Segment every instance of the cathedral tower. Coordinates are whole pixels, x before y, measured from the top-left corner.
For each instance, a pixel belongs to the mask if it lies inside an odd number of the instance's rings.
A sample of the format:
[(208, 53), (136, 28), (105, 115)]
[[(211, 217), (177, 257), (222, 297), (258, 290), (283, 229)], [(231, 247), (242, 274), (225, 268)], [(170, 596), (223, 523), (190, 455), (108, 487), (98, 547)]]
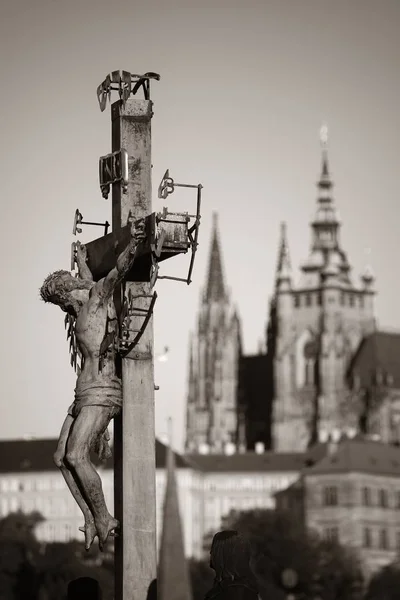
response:
[(273, 440), (275, 451), (301, 451), (311, 443), (335, 429), (343, 429), (346, 424), (344, 417), (348, 397), (345, 381), (346, 369), (362, 338), (372, 332), (375, 327), (373, 301), (373, 280), (369, 273), (362, 275), (360, 287), (353, 284), (351, 276), (351, 268), (340, 241), (340, 223), (332, 194), (333, 185), (329, 171), (327, 151), (327, 129), (321, 128), (322, 165), (320, 178), (317, 184), (318, 192), (316, 213), (311, 225), (311, 245), (309, 257), (302, 266), (300, 280), (296, 287), (293, 282), (286, 236), (286, 227), (282, 228), (274, 292), (267, 335), (269, 360), (273, 371)]
[(237, 412), (238, 367), (240, 351), (240, 322), (236, 311), (232, 308), (224, 280), (221, 251), (218, 230), (217, 215), (214, 213), (212, 236), (206, 285), (202, 294), (196, 334), (190, 339), (188, 394), (187, 402), (186, 451), (194, 453), (204, 451), (221, 452), (228, 443), (237, 444), (238, 417)]

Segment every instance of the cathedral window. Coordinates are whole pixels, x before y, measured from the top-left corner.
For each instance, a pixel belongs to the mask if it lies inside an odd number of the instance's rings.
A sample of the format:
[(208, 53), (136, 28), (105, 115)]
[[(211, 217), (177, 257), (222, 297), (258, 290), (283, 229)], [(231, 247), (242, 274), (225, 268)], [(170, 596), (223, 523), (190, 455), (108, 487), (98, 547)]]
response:
[(366, 487), (364, 487), (362, 491), (362, 502), (364, 506), (370, 506), (371, 502), (370, 492), (370, 488)]
[(338, 491), (336, 486), (329, 486), (325, 488), (324, 489), (324, 505), (327, 506), (337, 506), (338, 504)]
[(317, 303), (320, 307), (322, 304), (322, 296), (321, 292), (318, 292), (317, 295)]
[(314, 383), (314, 360), (312, 359), (306, 359), (305, 362), (305, 385), (313, 385)]
[(294, 304), (296, 308), (300, 307), (300, 294), (295, 294), (294, 299)]
[(310, 294), (306, 294), (306, 306), (311, 306), (312, 304), (312, 298)]
[(363, 531), (363, 546), (366, 548), (370, 548), (372, 544), (371, 534), (371, 530), (367, 527), (365, 527)]

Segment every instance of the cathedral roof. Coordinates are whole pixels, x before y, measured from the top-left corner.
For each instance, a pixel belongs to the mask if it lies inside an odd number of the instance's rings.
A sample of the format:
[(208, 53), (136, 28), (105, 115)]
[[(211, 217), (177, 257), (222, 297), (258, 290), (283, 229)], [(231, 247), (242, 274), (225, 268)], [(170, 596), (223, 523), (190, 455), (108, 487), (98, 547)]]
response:
[(291, 276), (291, 267), (287, 236), (286, 223), (281, 223), (281, 233), (280, 244), (278, 254), (278, 258), (276, 272), (276, 279), (277, 283), (284, 281), (289, 281)]
[[(53, 438), (52, 439), (6, 440), (0, 440), (0, 474), (21, 473), (29, 473), (58, 471), (53, 461), (53, 455), (57, 446), (57, 439)], [(167, 459), (167, 447), (160, 441), (156, 439), (156, 468), (165, 468)], [(180, 468), (192, 468), (188, 461), (179, 454), (175, 453), (175, 465)], [(112, 458), (103, 465), (106, 468), (113, 468), (113, 460)]]
[(213, 219), (213, 228), (210, 253), (205, 295), (205, 300), (208, 301), (215, 300), (213, 301), (223, 300), (226, 296), (226, 292), (224, 282), (222, 262), (222, 257), (220, 245), (218, 229), (217, 214), (214, 212)]
[(304, 474), (305, 476), (318, 474), (345, 473), (355, 472), (386, 476), (396, 476), (400, 478), (400, 448), (379, 442), (362, 439), (347, 439), (338, 442), (336, 451), (329, 453), (314, 465), (308, 468)]
[(350, 366), (348, 375), (351, 377), (357, 376), (359, 386), (363, 388), (369, 387), (374, 382), (370, 379), (376, 375), (378, 369), (384, 377), (385, 374), (391, 377), (391, 385), (396, 389), (400, 389), (400, 332), (389, 332), (377, 331), (364, 338), (354, 356)]
[(254, 452), (240, 453), (231, 455), (219, 454), (195, 454), (187, 455), (187, 458), (202, 471), (224, 473), (231, 472), (297, 472), (306, 466), (306, 453), (275, 453), (267, 450), (266, 452), (258, 454)]

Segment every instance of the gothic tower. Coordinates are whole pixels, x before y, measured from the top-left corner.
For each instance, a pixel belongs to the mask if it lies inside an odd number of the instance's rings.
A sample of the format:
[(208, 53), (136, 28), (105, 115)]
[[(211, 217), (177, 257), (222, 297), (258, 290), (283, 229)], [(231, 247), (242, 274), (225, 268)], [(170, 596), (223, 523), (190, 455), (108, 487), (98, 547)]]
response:
[(362, 275), (360, 286), (354, 285), (351, 276), (351, 268), (340, 241), (340, 223), (332, 194), (333, 185), (329, 172), (327, 150), (327, 129), (322, 127), (321, 134), (322, 154), (322, 166), (320, 178), (317, 184), (318, 192), (316, 214), (311, 226), (311, 247), (308, 259), (302, 266), (299, 284), (295, 287), (291, 269), (285, 225), (282, 227), (274, 294), (267, 333), (268, 356), (273, 372), (273, 422), (272, 429), (274, 449), (278, 451), (299, 451), (336, 429), (342, 430), (346, 425), (350, 425), (347, 405), (348, 393), (345, 382), (346, 369), (362, 338), (375, 330), (373, 299), (374, 293), (372, 278)]
[(188, 395), (187, 399), (186, 452), (221, 452), (227, 443), (237, 443), (238, 416), (237, 409), (238, 366), (240, 351), (240, 324), (237, 312), (233, 310), (225, 284), (223, 273), (222, 258), (218, 230), (217, 215), (214, 213), (210, 254), (206, 284), (201, 299), (196, 335), (190, 337)]

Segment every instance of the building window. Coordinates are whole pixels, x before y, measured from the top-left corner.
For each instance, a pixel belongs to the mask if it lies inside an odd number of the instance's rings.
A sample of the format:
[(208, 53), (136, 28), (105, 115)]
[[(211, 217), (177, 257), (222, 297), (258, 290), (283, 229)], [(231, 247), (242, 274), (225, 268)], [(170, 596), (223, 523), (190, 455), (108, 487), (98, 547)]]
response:
[(306, 359), (305, 362), (305, 385), (313, 385), (314, 383), (314, 360), (312, 359)]
[(379, 503), (380, 507), (385, 508), (387, 508), (388, 504), (387, 499), (387, 494), (386, 490), (380, 489), (379, 492)]
[(371, 504), (371, 497), (370, 490), (368, 487), (364, 487), (362, 490), (362, 502), (364, 506), (370, 506)]
[(342, 305), (342, 307), (345, 303), (345, 296), (344, 292), (341, 292), (340, 297), (340, 305)]
[(354, 296), (355, 295), (351, 294), (349, 296), (349, 305), (350, 307), (354, 307)]
[(322, 294), (323, 293), (319, 292), (317, 294), (317, 303), (320, 307), (322, 304)]
[(396, 548), (399, 552), (400, 550), (400, 531), (398, 531), (396, 535)]
[(388, 541), (387, 530), (385, 529), (381, 529), (380, 532), (380, 548), (383, 549), (388, 549)]
[(310, 294), (306, 294), (306, 306), (308, 306), (308, 307), (312, 305), (312, 298)]
[(338, 527), (329, 527), (324, 529), (324, 536), (326, 540), (333, 542), (339, 540), (339, 531)]
[(335, 486), (329, 486), (324, 489), (324, 504), (327, 506), (334, 506), (338, 505), (338, 498), (337, 487)]
[(359, 302), (360, 308), (364, 308), (364, 298), (361, 294), (359, 297)]
[(294, 297), (294, 304), (296, 308), (300, 307), (300, 295), (298, 294), (297, 293)]
[(397, 509), (400, 509), (400, 491), (398, 491), (397, 494)]
[(371, 532), (369, 528), (367, 527), (365, 527), (363, 531), (363, 546), (366, 548), (370, 548), (372, 545)]

